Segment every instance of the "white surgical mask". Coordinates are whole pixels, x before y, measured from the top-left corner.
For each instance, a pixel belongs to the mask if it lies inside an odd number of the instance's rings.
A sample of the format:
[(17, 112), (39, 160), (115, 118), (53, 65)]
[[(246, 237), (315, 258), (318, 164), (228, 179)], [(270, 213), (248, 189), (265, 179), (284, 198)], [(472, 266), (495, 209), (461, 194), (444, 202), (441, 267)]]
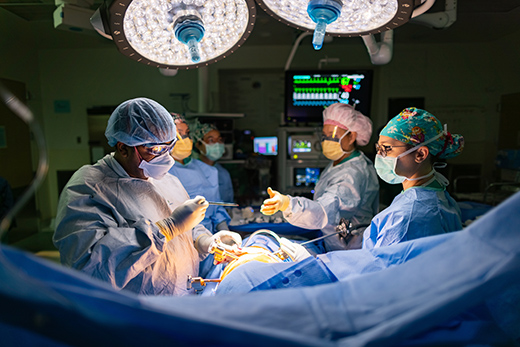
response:
[(141, 160), (139, 167), (143, 170), (143, 174), (147, 177), (151, 177), (151, 178), (159, 180), (163, 178), (173, 165), (174, 165), (175, 161), (171, 155), (167, 152), (161, 155), (154, 158), (148, 162), (143, 159), (138, 152), (137, 152)]
[(396, 157), (383, 157), (377, 153), (375, 160), (374, 166), (379, 177), (384, 181), (390, 184), (400, 184), (406, 180), (413, 181), (418, 180), (434, 175), (436, 169), (433, 169), (426, 175), (415, 178), (407, 178), (407, 177), (398, 175), (395, 171), (398, 159), (407, 155), (415, 151), (421, 147), (426, 145), (432, 142), (443, 135), (447, 132), (446, 125), (445, 128), (445, 132), (442, 132), (436, 136), (402, 153)]
[(213, 161), (216, 161), (221, 158), (225, 151), (225, 147), (223, 143), (218, 142), (214, 144), (208, 144), (203, 141), (200, 141), (205, 144), (206, 152), (205, 154), (207, 158)]

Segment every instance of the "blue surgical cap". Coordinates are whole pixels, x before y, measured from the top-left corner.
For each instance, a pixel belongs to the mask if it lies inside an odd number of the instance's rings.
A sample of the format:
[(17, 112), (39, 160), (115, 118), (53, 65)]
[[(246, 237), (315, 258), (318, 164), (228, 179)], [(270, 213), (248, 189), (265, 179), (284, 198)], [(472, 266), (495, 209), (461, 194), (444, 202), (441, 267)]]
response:
[(136, 146), (153, 143), (164, 143), (172, 141), (176, 135), (176, 127), (171, 115), (162, 105), (153, 100), (145, 98), (134, 98), (126, 101), (120, 104), (114, 111), (109, 118), (105, 133), (109, 146), (115, 146), (117, 142), (121, 142), (129, 146)]

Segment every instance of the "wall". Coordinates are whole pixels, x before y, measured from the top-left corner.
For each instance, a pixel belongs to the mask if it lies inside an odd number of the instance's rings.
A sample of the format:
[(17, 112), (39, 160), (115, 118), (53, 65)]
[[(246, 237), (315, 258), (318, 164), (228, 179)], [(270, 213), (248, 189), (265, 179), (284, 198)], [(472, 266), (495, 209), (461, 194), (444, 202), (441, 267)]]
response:
[[(26, 22), (0, 9), (0, 33), (2, 38), (0, 56), (0, 77), (24, 82), (32, 96), (29, 104), (43, 125), (47, 139), (50, 163), (48, 178), (38, 193), (42, 218), (52, 218), (55, 214), (58, 198), (56, 171), (61, 170), (73, 170), (89, 162), (87, 119), (86, 108), (104, 105), (116, 105), (129, 98), (140, 96), (153, 98), (172, 111), (180, 111), (182, 104), (179, 98), (170, 96), (171, 92), (190, 94), (189, 107), (196, 111), (198, 103), (198, 72), (194, 70), (181, 70), (176, 77), (164, 77), (155, 69), (135, 62), (119, 53), (111, 42), (102, 38), (88, 38), (82, 34), (65, 33), (51, 28), (42, 29), (43, 24)], [(399, 44), (397, 32), (393, 60), (385, 66), (372, 66), (361, 38), (337, 39), (315, 52), (310, 43), (310, 37), (303, 40), (291, 65), (295, 69), (317, 68), (319, 59), (327, 56), (340, 58), (340, 64), (334, 64), (333, 68), (372, 68), (375, 73), (375, 84), (373, 92), (372, 117), (375, 130), (386, 123), (388, 97), (425, 97), (427, 109), (439, 110), (441, 121), (456, 124), (452, 132), (468, 130), (467, 147), (463, 155), (453, 160), (454, 163), (479, 163), (484, 165), (486, 175), (492, 172), (498, 132), (498, 105), (501, 95), (520, 91), (520, 68), (517, 63), (520, 59), (520, 37), (515, 33), (494, 42), (426, 45), (413, 45)], [(207, 111), (219, 111), (219, 71), (227, 69), (282, 69), (292, 46), (248, 46), (247, 41), (244, 46), (227, 58), (209, 66), (209, 87), (213, 108)], [(55, 102), (64, 100), (70, 103), (70, 112), (60, 113), (55, 111)], [(39, 35), (44, 35), (50, 46), (39, 43)], [(93, 40), (106, 40), (106, 44), (99, 44)]]

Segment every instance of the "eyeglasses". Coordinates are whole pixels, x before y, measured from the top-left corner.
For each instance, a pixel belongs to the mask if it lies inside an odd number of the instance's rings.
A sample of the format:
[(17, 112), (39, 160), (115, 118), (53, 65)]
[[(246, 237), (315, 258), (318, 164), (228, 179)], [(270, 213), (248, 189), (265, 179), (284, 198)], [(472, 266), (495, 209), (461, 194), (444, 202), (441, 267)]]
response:
[(189, 133), (187, 133), (183, 135), (181, 135), (178, 131), (177, 133), (177, 137), (181, 140), (185, 139), (190, 137)]
[(335, 126), (331, 136), (329, 136), (324, 133), (322, 133), (321, 142), (325, 141), (325, 140), (337, 142), (340, 142), (341, 138), (345, 136), (349, 133), (350, 133), (350, 130), (346, 130), (344, 134), (340, 136), (337, 134), (338, 126)]
[(175, 145), (177, 141), (177, 138), (173, 138), (175, 139), (167, 143), (155, 144), (144, 144), (143, 146), (148, 153), (155, 156), (158, 156), (170, 151)]
[(326, 140), (330, 141), (339, 142), (339, 138), (323, 135), (322, 134), (321, 141), (322, 142)]
[(212, 137), (210, 137), (207, 141), (203, 141), (204, 143), (209, 144), (224, 143), (224, 141), (222, 137), (217, 137), (219, 138), (215, 139)]
[(408, 147), (408, 145), (395, 146), (389, 145), (380, 145), (377, 143), (375, 143), (376, 153), (382, 156), (382, 157), (386, 157), (388, 152), (390, 152), (393, 148), (404, 147)]

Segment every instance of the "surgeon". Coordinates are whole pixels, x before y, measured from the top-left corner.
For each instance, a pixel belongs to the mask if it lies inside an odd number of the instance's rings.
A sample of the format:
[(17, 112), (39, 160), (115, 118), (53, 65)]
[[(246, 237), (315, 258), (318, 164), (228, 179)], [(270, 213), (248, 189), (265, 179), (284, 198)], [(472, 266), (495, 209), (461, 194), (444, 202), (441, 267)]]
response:
[(213, 235), (199, 223), (203, 220), (209, 203), (200, 195), (191, 200), (179, 180), (168, 172), (175, 160), (169, 154), (177, 141), (175, 124), (169, 112), (155, 101), (145, 98), (137, 98), (122, 102), (110, 116), (105, 133), (110, 146), (115, 147), (114, 152), (105, 156), (93, 165), (85, 165), (75, 172), (60, 195), (53, 241), (59, 251), (62, 263), (109, 283), (115, 288), (128, 290), (139, 294), (156, 295), (184, 295), (189, 293), (186, 288), (186, 276), (197, 274), (200, 260), (207, 256), (209, 247), (220, 235)]
[(218, 170), (219, 190), (221, 198), (225, 202), (234, 202), (234, 192), (231, 177), (228, 171), (221, 165), (217, 161), (221, 158), (225, 151), (224, 142), (220, 132), (213, 124), (202, 123), (196, 119), (190, 126), (191, 134), (195, 143), (195, 147), (201, 161), (210, 166), (214, 167)]
[(380, 178), (390, 184), (402, 184), (403, 191), (392, 201), (391, 205), (374, 217), (370, 225), (364, 232), (363, 248), (368, 249), (390, 245), (417, 238), (445, 233), (462, 229), (460, 211), (456, 203), (446, 190), (449, 181), (435, 170), (438, 160), (455, 157), (462, 152), (464, 145), (463, 136), (450, 134), (437, 118), (425, 110), (411, 107), (406, 109), (389, 121), (380, 133), (376, 148), (375, 168)]
[[(321, 175), (316, 185), (313, 200), (302, 197), (293, 197), (268, 188), (269, 198), (264, 201), (260, 211), (267, 215), (271, 215), (281, 210), (286, 220), (293, 225), (309, 229), (321, 229), (324, 236), (325, 251), (361, 248), (363, 232), (378, 211), (379, 197), (379, 185), (376, 172), (372, 163), (357, 147), (364, 146), (369, 142), (372, 132), (372, 121), (348, 104), (337, 103), (331, 105), (324, 110), (323, 115), (324, 123), (323, 127), (322, 148), (324, 156), (328, 158), (330, 162)], [(343, 217), (352, 223), (354, 237), (347, 242), (336, 235), (335, 229)]]
[[(173, 118), (177, 129), (177, 142), (170, 154), (175, 159), (176, 164), (168, 171), (179, 179), (192, 199), (198, 195), (203, 196), (210, 201), (222, 201), (219, 190), (219, 183), (218, 170), (213, 166), (208, 165), (199, 160), (192, 157), (193, 142), (190, 137), (190, 129), (184, 117), (176, 113), (172, 113)], [(228, 230), (228, 223), (231, 219), (224, 207), (211, 205), (207, 208), (205, 217), (202, 223), (207, 229), (214, 233), (220, 230)]]
[[(177, 136), (178, 140), (176, 145), (172, 150), (170, 154), (176, 160), (176, 165), (172, 166), (169, 172), (180, 180), (190, 197), (203, 196), (210, 201), (222, 201), (219, 189), (219, 176), (218, 169), (192, 157), (193, 142), (190, 137), (190, 129), (184, 117), (176, 113), (172, 113), (173, 118), (177, 129)], [(228, 223), (231, 219), (225, 208), (221, 206), (210, 205), (207, 209), (202, 223), (210, 232), (215, 233), (222, 231), (221, 234), (228, 233), (238, 241), (241, 235), (228, 231)], [(213, 253), (208, 256), (199, 264), (199, 276), (206, 278), (209, 277), (218, 277), (222, 270), (222, 266), (215, 266)]]

